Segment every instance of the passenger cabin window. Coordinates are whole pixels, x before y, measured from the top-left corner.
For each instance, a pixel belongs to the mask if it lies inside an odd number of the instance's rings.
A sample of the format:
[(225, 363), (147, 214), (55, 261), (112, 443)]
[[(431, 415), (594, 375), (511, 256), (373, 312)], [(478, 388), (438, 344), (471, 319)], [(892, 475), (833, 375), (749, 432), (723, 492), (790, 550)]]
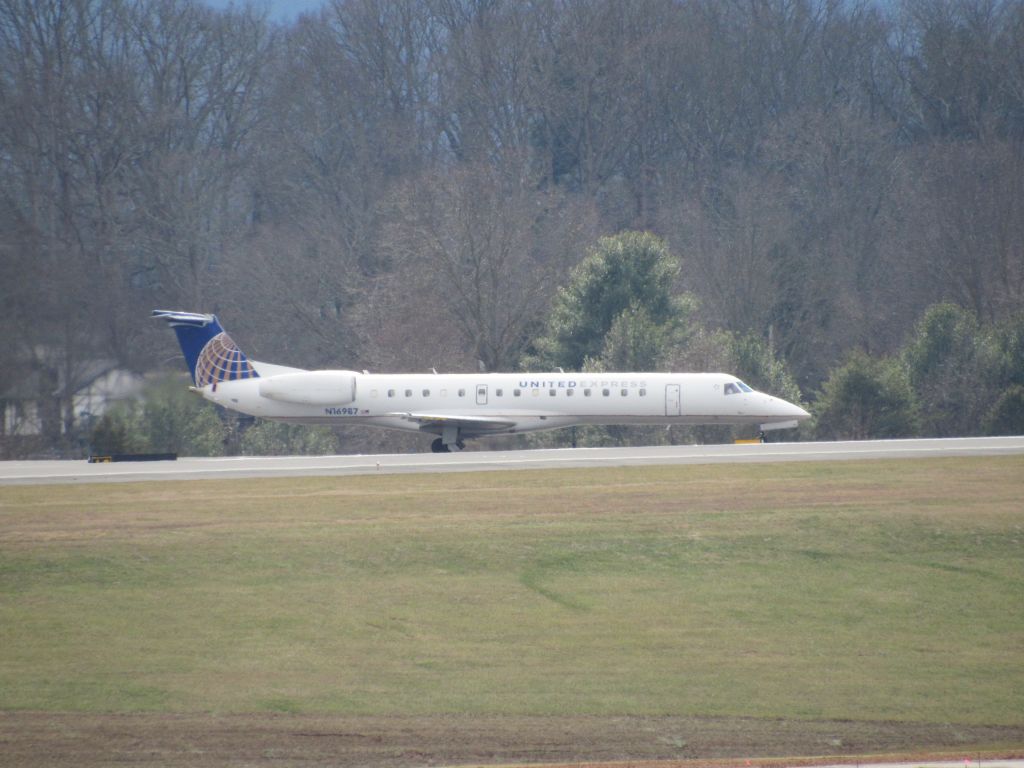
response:
[(574, 392), (574, 389), (570, 388), (566, 390), (566, 395), (569, 396), (573, 396)]
[(584, 392), (584, 396), (586, 397), (590, 397), (592, 393), (591, 389), (585, 387)]
[(465, 389), (459, 389), (458, 392), (458, 397), (465, 397), (466, 391)]
[(644, 388), (640, 388), (639, 391), (639, 396), (643, 397), (646, 396), (646, 389)]
[(410, 389), (406, 389), (404, 394), (406, 398), (412, 397), (412, 390)]
[(423, 397), (429, 397), (430, 395), (430, 390), (425, 388), (422, 392)]
[(495, 390), (495, 394), (498, 398), (503, 396), (503, 389), (499, 389), (501, 388)]
[(550, 389), (549, 391), (549, 395), (552, 397), (556, 396), (557, 392), (557, 390), (555, 389)]
[(520, 397), (521, 395), (521, 390), (517, 388), (513, 390), (513, 396), (516, 397)]
[(394, 389), (389, 389), (387, 393), (388, 398), (394, 398), (396, 393)]
[(628, 389), (622, 389), (621, 392), (621, 396), (625, 397), (626, 396), (628, 395)]
[(602, 390), (602, 395), (606, 397), (610, 395), (610, 390), (606, 388)]

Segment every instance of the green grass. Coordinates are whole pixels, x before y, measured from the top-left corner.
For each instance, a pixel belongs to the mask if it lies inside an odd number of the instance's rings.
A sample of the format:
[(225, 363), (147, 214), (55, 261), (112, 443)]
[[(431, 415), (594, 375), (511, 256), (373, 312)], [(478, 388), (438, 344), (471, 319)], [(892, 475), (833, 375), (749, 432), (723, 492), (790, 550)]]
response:
[(141, 711), (583, 714), (689, 714), (1021, 724), (1024, 701), (1024, 458), (1003, 458), (275, 480), (0, 488), (0, 710)]

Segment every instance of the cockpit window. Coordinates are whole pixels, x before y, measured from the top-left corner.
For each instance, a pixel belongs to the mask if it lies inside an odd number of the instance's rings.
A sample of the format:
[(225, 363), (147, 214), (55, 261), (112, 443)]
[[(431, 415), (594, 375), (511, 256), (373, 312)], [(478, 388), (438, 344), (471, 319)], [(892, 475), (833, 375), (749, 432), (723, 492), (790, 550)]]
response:
[(736, 380), (738, 381), (726, 383), (724, 387), (724, 394), (727, 395), (738, 394), (742, 392), (747, 393), (753, 392), (752, 388), (751, 388), (742, 381)]

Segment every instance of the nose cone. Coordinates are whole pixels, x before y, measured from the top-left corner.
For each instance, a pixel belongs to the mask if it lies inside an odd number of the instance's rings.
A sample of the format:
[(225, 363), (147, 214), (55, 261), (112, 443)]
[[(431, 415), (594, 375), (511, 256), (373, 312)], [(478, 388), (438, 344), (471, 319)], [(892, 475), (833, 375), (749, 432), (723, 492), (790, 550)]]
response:
[(803, 408), (794, 404), (786, 402), (786, 405), (791, 409), (793, 414), (792, 418), (802, 421), (811, 418), (811, 414)]
[(764, 410), (760, 425), (762, 431), (790, 429), (798, 426), (800, 422), (808, 419), (812, 416), (801, 407), (780, 398), (765, 395)]
[(780, 398), (771, 397), (772, 415), (784, 419), (802, 421), (810, 418), (811, 414), (801, 407)]

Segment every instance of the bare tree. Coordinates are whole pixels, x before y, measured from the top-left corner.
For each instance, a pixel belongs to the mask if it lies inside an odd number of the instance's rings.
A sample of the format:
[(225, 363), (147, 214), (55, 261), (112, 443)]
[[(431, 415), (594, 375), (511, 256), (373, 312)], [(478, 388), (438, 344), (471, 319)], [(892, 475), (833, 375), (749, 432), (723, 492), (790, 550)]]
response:
[(243, 183), (248, 136), (258, 121), (258, 85), (269, 56), (270, 37), (264, 21), (250, 10), (221, 14), (194, 4), (184, 4), (168, 0), (154, 0), (154, 7), (143, 9), (132, 31), (140, 60), (137, 78), (137, 148), (125, 185), (132, 202), (137, 281), (188, 306), (208, 306), (214, 297), (216, 263), (225, 246), (239, 234), (248, 217), (250, 201)]
[(514, 365), (531, 325), (546, 319), (552, 287), (597, 234), (640, 228), (669, 239), (684, 257), (682, 285), (702, 299), (704, 321), (774, 341), (804, 385), (815, 389), (851, 347), (891, 353), (928, 303), (953, 299), (984, 320), (1001, 320), (1024, 300), (1024, 2), (1020, 0), (652, 0), (629, 4), (611, 0), (334, 0), (291, 25), (273, 25), (249, 6), (217, 11), (199, 0), (0, 0), (0, 328), (12, 342), (0, 352), (0, 387), (65, 393), (46, 419), (51, 444), (73, 429), (67, 395), (93, 359), (112, 357), (142, 369), (165, 351), (140, 317), (155, 304), (228, 312), (240, 334), (253, 333), (267, 352), (302, 365), (501, 367)]
[(396, 200), (385, 245), (394, 263), (393, 279), (442, 308), (457, 332), (467, 354), (490, 370), (514, 369), (533, 330), (541, 321), (550, 297), (577, 253), (576, 247), (590, 225), (587, 216), (558, 193), (539, 191), (534, 180), (516, 175), (517, 164), (497, 169), (482, 164), (453, 170), (443, 178), (427, 176), (406, 188)]
[(503, 157), (516, 152), (524, 163), (534, 162), (529, 152), (533, 144), (535, 127), (534, 66), (537, 57), (541, 23), (545, 15), (526, 3), (466, 3), (449, 0), (433, 0), (432, 5), (442, 32), (435, 56), (438, 90), (436, 107), (440, 126), (452, 155), (460, 161), (501, 163)]
[(981, 143), (942, 143), (921, 150), (913, 189), (909, 191), (913, 206), (909, 208), (903, 243), (909, 258), (913, 260), (928, 303), (951, 299), (970, 309), (979, 319), (989, 322), (1003, 320), (1018, 310), (1024, 301), (1024, 156), (1016, 145), (1001, 140)]
[(103, 280), (116, 265), (110, 257), (110, 182), (119, 162), (122, 133), (112, 129), (108, 113), (113, 111), (118, 94), (99, 84), (104, 73), (116, 81), (121, 71), (116, 60), (120, 50), (117, 40), (105, 31), (118, 10), (78, 0), (51, 0), (39, 3), (5, 0), (0, 6), (0, 44), (3, 71), (0, 86), (4, 106), (0, 127), (3, 217), (8, 224), (4, 248), (17, 279), (9, 281), (2, 322), (18, 350), (15, 355), (29, 377), (35, 375), (41, 403), (57, 394), (57, 401), (42, 426), (52, 444), (75, 428), (70, 396), (88, 360), (102, 352), (104, 308), (118, 293)]
[(770, 174), (735, 169), (722, 175), (716, 184), (709, 180), (693, 195), (674, 205), (665, 204), (659, 225), (684, 257), (682, 279), (687, 288), (703, 298), (702, 318), (713, 326), (767, 335), (772, 322), (772, 310), (775, 297), (774, 251), (785, 239), (792, 224), (791, 213), (785, 202), (784, 187), (779, 179)]

